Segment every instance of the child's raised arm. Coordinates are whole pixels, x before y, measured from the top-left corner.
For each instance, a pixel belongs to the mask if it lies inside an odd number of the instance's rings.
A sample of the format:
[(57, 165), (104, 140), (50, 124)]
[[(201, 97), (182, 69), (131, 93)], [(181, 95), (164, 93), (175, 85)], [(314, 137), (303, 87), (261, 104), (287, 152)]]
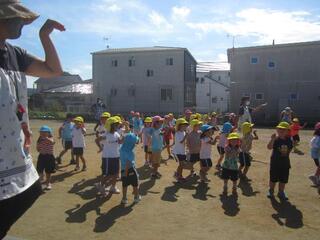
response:
[(267, 146), (267, 147), (269, 150), (273, 149), (273, 145), (275, 140), (276, 140), (276, 134), (274, 134), (276, 133), (272, 134), (271, 138)]

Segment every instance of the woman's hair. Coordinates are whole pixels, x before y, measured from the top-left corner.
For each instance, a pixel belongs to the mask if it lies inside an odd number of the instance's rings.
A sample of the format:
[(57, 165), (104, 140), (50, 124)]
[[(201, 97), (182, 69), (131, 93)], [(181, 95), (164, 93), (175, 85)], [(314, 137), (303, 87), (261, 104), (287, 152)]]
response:
[(320, 129), (318, 129), (314, 131), (314, 135), (316, 136), (320, 136)]

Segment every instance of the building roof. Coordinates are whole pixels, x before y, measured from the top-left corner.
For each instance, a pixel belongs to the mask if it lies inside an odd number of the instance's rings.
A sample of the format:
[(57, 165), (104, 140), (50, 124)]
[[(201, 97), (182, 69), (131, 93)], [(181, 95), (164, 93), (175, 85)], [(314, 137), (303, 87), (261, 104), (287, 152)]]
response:
[(238, 51), (255, 50), (263, 49), (278, 48), (295, 47), (299, 47), (316, 45), (320, 45), (320, 41), (311, 41), (307, 42), (297, 42), (293, 43), (275, 44), (258, 46), (242, 47), (236, 48), (232, 48), (228, 49), (228, 52), (234, 51)]
[(205, 72), (205, 73), (213, 71), (229, 71), (230, 69), (230, 64), (227, 62), (199, 62), (197, 65), (197, 72)]
[(46, 93), (73, 93), (88, 94), (92, 94), (93, 92), (93, 85), (91, 80), (87, 80), (80, 83), (75, 83), (64, 86), (51, 89), (44, 91)]
[(90, 53), (93, 55), (108, 54), (126, 53), (145, 52), (149, 52), (176, 51), (185, 51), (192, 57), (195, 62), (197, 62), (190, 52), (189, 52), (187, 48), (177, 47), (158, 46), (154, 46), (152, 47), (145, 47), (127, 48), (112, 48), (94, 52)]
[(64, 82), (69, 85), (72, 82), (80, 82), (82, 81), (81, 77), (77, 74), (71, 74), (67, 72), (64, 72), (62, 76), (55, 77), (51, 78), (39, 78), (34, 82), (37, 84), (42, 83), (46, 83), (47, 81), (61, 83), (63, 86)]

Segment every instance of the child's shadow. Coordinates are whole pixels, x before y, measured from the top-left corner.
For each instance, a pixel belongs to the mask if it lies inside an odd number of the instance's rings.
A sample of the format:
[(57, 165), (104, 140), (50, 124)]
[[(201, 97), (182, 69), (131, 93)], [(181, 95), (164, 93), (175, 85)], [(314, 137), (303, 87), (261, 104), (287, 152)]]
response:
[(78, 172), (72, 170), (70, 171), (66, 171), (58, 170), (58, 172), (63, 172), (60, 174), (53, 174), (51, 178), (52, 183), (59, 182), (63, 182), (65, 179), (74, 175), (80, 173), (80, 171), (76, 171)]
[(210, 194), (207, 194), (207, 193), (210, 188), (208, 187), (208, 183), (202, 182), (203, 181), (199, 182), (196, 188), (196, 190), (195, 194), (191, 195), (194, 197), (192, 198), (198, 199), (204, 201), (208, 200), (208, 196), (209, 197), (213, 198), (216, 197)]
[[(270, 199), (272, 206), (277, 212), (278, 213), (272, 214), (272, 218), (275, 219), (278, 224), (282, 226), (284, 225), (290, 228), (299, 228), (303, 227), (303, 213), (288, 201), (278, 201), (274, 198), (273, 198), (271, 199)], [(280, 219), (284, 219), (284, 223), (282, 220)]]
[(255, 196), (259, 193), (261, 192), (257, 191), (254, 191), (250, 182), (244, 179), (240, 178), (239, 184), (238, 186), (241, 190), (243, 195), (248, 197)]
[(111, 198), (111, 194), (106, 197), (100, 197), (88, 202), (81, 206), (80, 204), (77, 204), (76, 207), (70, 209), (64, 212), (68, 215), (68, 216), (65, 221), (69, 223), (81, 223), (86, 221), (86, 217), (88, 212), (92, 211), (96, 211), (97, 215), (98, 214), (100, 210), (100, 206), (106, 201)]
[(147, 166), (143, 165), (145, 166), (143, 166), (139, 168), (137, 168), (137, 171), (139, 175), (139, 179), (141, 180), (145, 180), (149, 178), (151, 173), (151, 169)]
[[(69, 189), (68, 193), (74, 193), (78, 195), (83, 199), (91, 199), (96, 197), (97, 193), (97, 191), (94, 185), (99, 182), (99, 177), (97, 177), (95, 178), (86, 180), (84, 179), (74, 184), (70, 190)], [(91, 188), (89, 189), (85, 189), (90, 186)]]
[(186, 181), (182, 183), (177, 182), (173, 182), (173, 185), (165, 188), (163, 194), (161, 198), (161, 200), (166, 201), (175, 202), (177, 201), (179, 196), (177, 194), (180, 188), (186, 189), (189, 190), (193, 190), (197, 188), (193, 185), (197, 183), (197, 177), (191, 177), (186, 179)]
[(238, 198), (236, 195), (228, 195), (224, 193), (220, 195), (220, 200), (222, 204), (222, 208), (224, 209), (224, 214), (231, 217), (235, 216), (239, 213), (240, 209), (239, 207), (239, 203), (237, 202)]
[(103, 214), (101, 214), (99, 213), (100, 216), (96, 219), (95, 223), (94, 232), (99, 233), (107, 231), (107, 230), (115, 224), (117, 219), (124, 216), (129, 214), (133, 209), (132, 207), (134, 204), (131, 205), (126, 207), (125, 207), (122, 205), (115, 206), (114, 208), (110, 209), (107, 213)]
[(156, 180), (152, 178), (148, 180), (143, 182), (139, 185), (139, 191), (140, 195), (145, 196), (149, 193), (151, 192), (149, 191), (155, 184)]

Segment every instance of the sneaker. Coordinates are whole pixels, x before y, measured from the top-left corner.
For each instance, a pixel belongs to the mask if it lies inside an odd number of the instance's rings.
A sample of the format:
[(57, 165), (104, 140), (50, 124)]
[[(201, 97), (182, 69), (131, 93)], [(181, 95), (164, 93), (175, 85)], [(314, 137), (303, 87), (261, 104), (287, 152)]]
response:
[(161, 178), (163, 176), (158, 172), (156, 172), (156, 174), (157, 178)]
[(74, 170), (75, 171), (79, 171), (80, 169), (79, 165), (78, 167), (77, 165)]
[(125, 204), (124, 205), (128, 203), (128, 202), (127, 198), (123, 198), (121, 201), (121, 204)]
[(267, 197), (271, 199), (272, 198), (274, 198), (274, 190), (269, 189), (267, 195)]
[(121, 193), (120, 192), (120, 190), (116, 187), (111, 187), (109, 191), (112, 193), (117, 194)]
[(61, 158), (59, 157), (57, 157), (56, 160), (57, 164), (61, 164), (62, 162)]
[(134, 203), (137, 203), (141, 201), (141, 196), (139, 194), (138, 196), (134, 198)]
[(221, 169), (221, 165), (219, 164), (218, 164), (215, 166), (216, 170), (220, 170)]
[(87, 169), (87, 167), (85, 166), (83, 166), (82, 171), (86, 171)]
[(73, 159), (70, 160), (70, 165), (75, 165), (76, 163), (77, 162)]
[(287, 201), (288, 199), (288, 197), (284, 191), (280, 191), (282, 192), (278, 192), (277, 196), (278, 196), (280, 200), (284, 200)]
[(98, 193), (102, 194), (100, 195), (105, 195), (106, 193), (105, 187), (100, 183), (97, 183), (95, 186), (98, 191)]
[(52, 185), (49, 183), (48, 183), (45, 188), (45, 190), (51, 190), (52, 189)]

